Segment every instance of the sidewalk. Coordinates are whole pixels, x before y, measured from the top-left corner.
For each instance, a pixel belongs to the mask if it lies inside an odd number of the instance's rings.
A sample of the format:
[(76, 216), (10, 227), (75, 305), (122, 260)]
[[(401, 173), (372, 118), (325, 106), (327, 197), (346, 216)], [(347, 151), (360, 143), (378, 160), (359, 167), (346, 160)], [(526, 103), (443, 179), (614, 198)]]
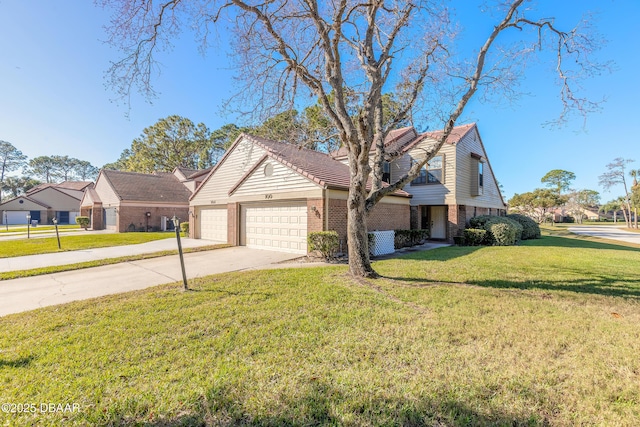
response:
[[(128, 245), (89, 249), (73, 251), (5, 258), (0, 258), (0, 272), (5, 272), (71, 264), (102, 259), (136, 255), (168, 250), (177, 250), (177, 242), (175, 237), (134, 245)], [(219, 242), (198, 239), (182, 238), (181, 240), (183, 248), (189, 248), (213, 245)]]
[[(174, 255), (97, 267), (4, 281), (0, 281), (0, 316), (31, 310), (43, 307), (136, 290), (169, 283), (182, 281), (181, 267), (178, 255)], [(231, 247), (218, 250), (184, 254), (186, 275), (190, 279), (220, 273), (245, 270), (281, 267), (278, 263), (301, 256), (296, 254), (258, 250), (244, 247)], [(301, 267), (306, 266), (293, 264), (289, 267)]]

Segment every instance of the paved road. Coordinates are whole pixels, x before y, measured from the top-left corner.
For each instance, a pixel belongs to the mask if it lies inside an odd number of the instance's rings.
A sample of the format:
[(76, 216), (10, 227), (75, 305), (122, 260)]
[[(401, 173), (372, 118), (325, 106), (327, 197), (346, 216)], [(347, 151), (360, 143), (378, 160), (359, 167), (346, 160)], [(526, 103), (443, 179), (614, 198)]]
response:
[[(175, 255), (92, 268), (4, 281), (0, 281), (0, 316), (68, 302), (141, 289), (182, 280), (179, 257)], [(232, 247), (211, 251), (185, 254), (186, 273), (189, 279), (214, 274), (233, 271), (268, 268), (279, 262), (299, 257), (300, 255), (257, 250), (244, 247)]]
[(591, 225), (587, 226), (573, 226), (568, 228), (568, 231), (576, 234), (585, 235), (626, 242), (640, 245), (640, 233), (631, 232), (614, 226), (604, 226)]

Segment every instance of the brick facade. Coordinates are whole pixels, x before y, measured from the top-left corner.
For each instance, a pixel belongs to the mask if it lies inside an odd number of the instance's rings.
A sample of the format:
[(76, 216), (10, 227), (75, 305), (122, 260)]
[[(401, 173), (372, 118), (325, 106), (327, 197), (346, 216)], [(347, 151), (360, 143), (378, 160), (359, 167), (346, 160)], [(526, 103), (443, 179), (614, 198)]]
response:
[(311, 232), (322, 231), (324, 230), (325, 218), (324, 199), (307, 199), (307, 232), (310, 233)]
[[(378, 203), (373, 209), (367, 220), (367, 226), (369, 231), (378, 230), (385, 230), (406, 229), (410, 229), (410, 206), (401, 204)], [(346, 248), (347, 236), (347, 200), (330, 199), (329, 202), (329, 220), (328, 229), (336, 231), (344, 248)]]
[(461, 234), (465, 227), (467, 222), (467, 206), (463, 205), (449, 205), (447, 211), (448, 219), (447, 236), (447, 240), (452, 243), (453, 237)]
[(91, 208), (87, 207), (82, 207), (80, 213), (81, 216), (85, 216), (89, 217), (90, 221), (90, 228), (93, 230), (100, 230), (104, 229), (103, 218), (103, 214), (102, 203), (96, 202)]
[[(175, 215), (182, 222), (189, 220), (189, 207), (140, 207), (122, 206), (118, 208), (118, 218), (116, 232), (138, 231), (147, 229), (154, 230), (159, 230), (161, 227), (161, 217), (164, 216), (171, 218)], [(151, 213), (147, 220), (147, 212)]]

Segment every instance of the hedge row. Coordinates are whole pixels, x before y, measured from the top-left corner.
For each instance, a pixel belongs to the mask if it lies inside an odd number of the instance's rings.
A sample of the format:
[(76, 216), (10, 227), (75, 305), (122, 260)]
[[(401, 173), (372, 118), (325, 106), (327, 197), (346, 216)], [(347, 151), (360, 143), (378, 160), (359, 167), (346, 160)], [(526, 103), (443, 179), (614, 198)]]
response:
[(521, 240), (539, 238), (541, 234), (538, 224), (526, 216), (516, 214), (512, 214), (504, 217), (485, 215), (478, 216), (470, 219), (470, 228), (465, 229), (462, 236), (455, 239), (457, 244), (464, 244), (472, 246), (481, 245), (507, 246), (516, 244)]

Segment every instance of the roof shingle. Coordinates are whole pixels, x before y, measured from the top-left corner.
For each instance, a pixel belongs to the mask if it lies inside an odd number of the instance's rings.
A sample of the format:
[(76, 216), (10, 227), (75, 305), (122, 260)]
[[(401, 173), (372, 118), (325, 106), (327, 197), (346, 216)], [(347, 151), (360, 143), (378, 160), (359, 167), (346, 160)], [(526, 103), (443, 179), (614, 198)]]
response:
[(111, 185), (120, 200), (135, 201), (161, 202), (176, 203), (188, 203), (191, 193), (172, 173), (163, 173), (147, 174), (109, 170), (103, 170), (102, 173)]

